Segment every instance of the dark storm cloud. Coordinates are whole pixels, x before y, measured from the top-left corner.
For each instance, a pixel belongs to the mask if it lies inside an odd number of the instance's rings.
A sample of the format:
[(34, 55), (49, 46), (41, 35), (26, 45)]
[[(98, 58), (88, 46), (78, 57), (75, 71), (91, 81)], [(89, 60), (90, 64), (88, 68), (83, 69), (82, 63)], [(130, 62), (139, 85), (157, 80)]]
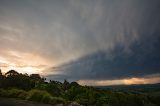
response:
[[(127, 4), (128, 10), (125, 10), (120, 6), (122, 9), (118, 10), (121, 13), (118, 13), (120, 17), (116, 16), (114, 10), (108, 15), (113, 14), (113, 19), (110, 19), (112, 30), (109, 36), (104, 35), (109, 33), (104, 30), (108, 31), (106, 27), (106, 22), (105, 24), (106, 19), (103, 17), (101, 24), (95, 24), (97, 27), (96, 31), (101, 31), (99, 32), (95, 32), (97, 36), (96, 40), (100, 40), (102, 44), (99, 50), (95, 52), (78, 59), (72, 62), (62, 65), (58, 71), (62, 71), (62, 75), (66, 75), (65, 79), (66, 78), (73, 80), (80, 80), (84, 79), (89, 80), (108, 80), (128, 78), (137, 77), (145, 77), (146, 75), (159, 74), (160, 72), (160, 49), (159, 51), (160, 45), (160, 19), (159, 8), (160, 2), (156, 1), (151, 2), (151, 1), (144, 2), (140, 2), (136, 1), (131, 3), (124, 3), (124, 8)], [(107, 43), (104, 43), (103, 40), (109, 43), (109, 39), (112, 45), (113, 42), (112, 48), (108, 49), (104, 48), (108, 46)], [(92, 25), (90, 29), (94, 29), (94, 25)], [(115, 36), (112, 40), (112, 36)]]
[(57, 76), (55, 75), (51, 75), (47, 77), (53, 79), (57, 79), (82, 80), (112, 80), (129, 78), (136, 77), (145, 77), (149, 75), (155, 75), (160, 73), (160, 49), (159, 51), (160, 45), (160, 36), (155, 37), (151, 36), (149, 37), (143, 39), (143, 40), (134, 42), (130, 47), (130, 51), (129, 53), (125, 51), (124, 47), (120, 46), (116, 46), (113, 50), (108, 53), (101, 51), (85, 56), (79, 59), (69, 63), (63, 65), (57, 68), (55, 71), (59, 71), (61, 74)]

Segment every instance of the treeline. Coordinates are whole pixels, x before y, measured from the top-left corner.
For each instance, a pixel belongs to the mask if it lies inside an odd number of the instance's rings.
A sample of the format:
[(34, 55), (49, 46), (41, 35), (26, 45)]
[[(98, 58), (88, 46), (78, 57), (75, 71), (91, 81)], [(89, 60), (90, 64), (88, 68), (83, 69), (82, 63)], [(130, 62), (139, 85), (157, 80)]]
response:
[(3, 76), (1, 72), (0, 73), (0, 96), (5, 97), (12, 97), (17, 98), (34, 101), (51, 104), (54, 105), (58, 104), (62, 104), (64, 106), (69, 106), (67, 105), (74, 106), (81, 106), (79, 105), (88, 106), (160, 106), (160, 95), (152, 96), (143, 93), (133, 92), (123, 92), (107, 90), (102, 90), (94, 88), (95, 87), (83, 86), (79, 85), (77, 82), (73, 82), (69, 83), (66, 79), (63, 83), (58, 81), (54, 81), (50, 80), (49, 82), (46, 82), (46, 79), (39, 76), (41, 75), (37, 74), (30, 74), (32, 75), (23, 74), (19, 73), (14, 70), (11, 70), (4, 74)]
[(29, 90), (34, 88), (39, 84), (45, 83), (45, 78), (41, 78), (39, 74), (33, 74), (29, 75), (27, 74), (23, 74), (19, 73), (14, 70), (11, 70), (9, 71), (3, 75), (2, 74), (0, 71), (0, 87), (2, 88), (6, 88), (4, 89), (8, 88), (12, 88), (13, 87), (26, 90)]

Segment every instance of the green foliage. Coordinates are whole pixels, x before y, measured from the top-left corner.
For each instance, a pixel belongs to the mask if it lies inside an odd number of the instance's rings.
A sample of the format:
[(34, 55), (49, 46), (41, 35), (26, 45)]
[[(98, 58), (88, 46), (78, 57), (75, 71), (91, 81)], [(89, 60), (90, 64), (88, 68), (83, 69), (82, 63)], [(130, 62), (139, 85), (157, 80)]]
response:
[(106, 95), (104, 95), (100, 97), (97, 99), (96, 105), (99, 106), (108, 106), (109, 104), (109, 97)]
[(47, 93), (48, 94), (44, 94), (41, 100), (41, 102), (46, 103), (50, 103), (50, 102), (52, 98), (52, 96), (51, 95)]
[(27, 92), (23, 90), (17, 89), (13, 88), (15, 89), (7, 89), (9, 90), (0, 89), (0, 97), (10, 97), (24, 99), (32, 101), (40, 102), (44, 103), (55, 104), (60, 103), (65, 104), (67, 103), (66, 100), (60, 97), (55, 97), (51, 96), (48, 92), (40, 90), (34, 89)]
[(28, 92), (24, 91), (25, 92), (21, 92), (18, 96), (18, 98), (25, 100), (28, 95)]
[(8, 97), (8, 92), (5, 90), (4, 89), (0, 89), (0, 97)]
[(79, 87), (75, 86), (73, 86), (66, 92), (65, 93), (65, 97), (63, 97), (67, 99), (67, 100), (79, 102), (77, 103), (87, 106), (91, 106), (95, 104), (96, 100), (96, 92), (93, 88), (89, 87), (77, 86)]
[(68, 81), (66, 80), (64, 80), (63, 87), (64, 91), (68, 90), (70, 85)]
[(40, 90), (35, 89), (30, 91), (29, 90), (28, 95), (26, 99), (28, 100), (40, 102), (46, 103), (50, 103), (48, 102), (50, 101), (52, 97), (48, 92)]
[(0, 96), (3, 97), (9, 97), (18, 98), (25, 99), (26, 95), (27, 97), (27, 92), (23, 90), (12, 88), (13, 89), (3, 90), (5, 89), (0, 89)]
[(158, 105), (159, 106), (160, 106), (160, 96), (153, 96), (149, 97), (149, 100), (153, 103)]
[(62, 82), (56, 81), (45, 82), (45, 78), (41, 78), (39, 74), (33, 74), (29, 76), (29, 75), (25, 74), (21, 74), (13, 70), (11, 70), (5, 74), (7, 75), (5, 76), (0, 73), (0, 97), (8, 97), (24, 99), (28, 100), (33, 101), (51, 104), (54, 105), (59, 104), (63, 104), (65, 105), (69, 103), (75, 103), (80, 104), (84, 106), (160, 106), (160, 90), (158, 89), (152, 90), (147, 90), (146, 86), (143, 92), (143, 88), (136, 90), (129, 91), (133, 88), (131, 88), (128, 90), (119, 90), (113, 87), (113, 89), (111, 90), (105, 90), (97, 89), (92, 87), (84, 86), (79, 85), (77, 82), (73, 82), (69, 83), (66, 79), (63, 84)]
[(49, 103), (53, 105), (58, 104), (62, 104), (60, 103), (65, 104), (67, 103), (66, 100), (60, 97), (53, 97), (51, 98)]
[(14, 89), (7, 90), (8, 96), (9, 97), (18, 97), (22, 94), (26, 93), (26, 91), (18, 89), (12, 88)]
[(26, 74), (22, 74), (15, 71), (15, 70), (11, 70), (4, 74), (3, 76), (1, 73), (0, 78), (0, 88), (5, 88), (5, 89), (14, 87), (17, 88), (25, 90), (29, 90), (34, 88), (38, 85), (44, 83), (44, 81), (45, 79), (40, 77), (40, 75), (38, 74), (34, 74), (30, 75), (30, 76)]
[(63, 85), (61, 83), (54, 81), (52, 81), (48, 84), (47, 85), (45, 88), (45, 90), (49, 92), (52, 96), (60, 96), (64, 94)]

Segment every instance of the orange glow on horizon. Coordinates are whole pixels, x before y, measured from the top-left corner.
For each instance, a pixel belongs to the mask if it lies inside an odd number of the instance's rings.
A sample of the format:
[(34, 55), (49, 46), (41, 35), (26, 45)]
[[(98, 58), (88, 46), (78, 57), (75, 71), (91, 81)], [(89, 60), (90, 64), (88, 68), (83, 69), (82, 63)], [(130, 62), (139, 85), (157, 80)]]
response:
[(130, 85), (131, 84), (146, 84), (159, 83), (160, 81), (160, 77), (156, 76), (158, 77), (144, 78), (135, 78), (125, 79), (123, 80), (124, 84)]
[(0, 69), (1, 69), (3, 73), (5, 73), (10, 70), (12, 69), (18, 71), (20, 73), (25, 73), (30, 74), (34, 73), (43, 74), (43, 70), (47, 67), (48, 67), (49, 63), (46, 59), (42, 58), (40, 55), (33, 53), (26, 53), (15, 51), (9, 51), (5, 53), (8, 55), (10, 55), (5, 57), (5, 58), (0, 56)]
[(139, 78), (130, 78), (115, 80), (79, 80), (78, 83), (82, 85), (88, 85), (95, 86), (93, 85), (99, 86), (114, 85), (118, 85), (123, 84), (124, 85), (139, 84), (149, 84), (160, 83), (160, 77), (158, 74), (158, 76)]
[(30, 66), (21, 66), (11, 65), (9, 66), (1, 67), (2, 73), (6, 73), (8, 71), (12, 69), (17, 71), (17, 72), (21, 73), (25, 74), (23, 73), (31, 74), (38, 73), (39, 74), (43, 74), (43, 72), (42, 72), (44, 68), (40, 67), (36, 66), (38, 67)]

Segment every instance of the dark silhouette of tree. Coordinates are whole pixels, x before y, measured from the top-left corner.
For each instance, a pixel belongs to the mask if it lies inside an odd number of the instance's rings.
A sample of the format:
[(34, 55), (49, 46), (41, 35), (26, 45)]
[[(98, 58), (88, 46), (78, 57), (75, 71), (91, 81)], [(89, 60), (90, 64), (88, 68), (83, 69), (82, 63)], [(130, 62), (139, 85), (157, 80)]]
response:
[(40, 80), (41, 78), (39, 74), (32, 74), (31, 73), (30, 78), (37, 80)]
[(53, 81), (49, 80), (51, 81), (47, 84), (46, 89), (49, 93), (55, 96), (58, 96), (63, 94), (64, 93), (63, 88), (63, 84), (61, 82), (57, 81)]
[(2, 73), (0, 68), (0, 76), (2, 76)]
[(45, 79), (40, 77), (40, 75), (38, 74), (32, 74), (30, 75), (31, 85), (32, 87), (36, 87), (40, 85), (38, 84), (44, 83), (44, 81)]
[(5, 85), (5, 75), (4, 77), (1, 71), (1, 68), (0, 70), (0, 88), (4, 87)]
[(6, 73), (4, 74), (7, 76), (19, 75), (19, 73), (18, 72), (14, 70), (11, 70)]
[(72, 87), (76, 87), (81, 86), (76, 82), (71, 82), (70, 85), (70, 89)]
[(65, 92), (69, 87), (70, 85), (68, 81), (66, 80), (64, 80), (63, 87)]

